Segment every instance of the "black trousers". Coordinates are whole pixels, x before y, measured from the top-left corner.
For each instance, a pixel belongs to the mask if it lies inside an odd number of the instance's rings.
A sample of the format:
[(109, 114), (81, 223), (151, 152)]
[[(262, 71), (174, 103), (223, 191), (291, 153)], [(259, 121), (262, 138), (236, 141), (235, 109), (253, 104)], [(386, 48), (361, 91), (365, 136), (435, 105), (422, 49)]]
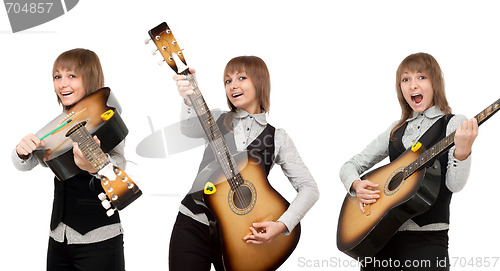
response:
[(220, 252), (220, 243), (217, 237), (216, 231), (208, 226), (198, 222), (180, 213), (179, 212), (171, 234), (169, 252), (169, 270), (172, 271), (202, 271), (204, 270), (209, 271), (211, 268), (212, 263), (217, 271), (224, 270), (222, 260), (222, 256)]
[(397, 232), (388, 243), (378, 254), (373, 257), (361, 259), (363, 264), (361, 270), (405, 270), (449, 270), (448, 241), (448, 230), (442, 231), (425, 231), (421, 232), (415, 231), (405, 231)]
[(100, 271), (125, 271), (123, 239), (123, 235), (121, 234), (113, 238), (101, 242), (89, 244), (67, 244), (67, 242), (60, 243), (50, 238), (49, 239), (47, 262), (47, 271)]

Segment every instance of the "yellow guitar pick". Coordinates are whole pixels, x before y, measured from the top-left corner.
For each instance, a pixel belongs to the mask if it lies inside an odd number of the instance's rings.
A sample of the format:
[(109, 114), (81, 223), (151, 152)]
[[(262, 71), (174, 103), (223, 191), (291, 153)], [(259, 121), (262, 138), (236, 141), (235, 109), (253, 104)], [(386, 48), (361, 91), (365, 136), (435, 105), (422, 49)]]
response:
[(411, 150), (414, 152), (416, 152), (420, 149), (422, 145), (421, 143), (417, 141), (418, 142), (416, 142), (412, 145)]
[(208, 195), (213, 194), (216, 192), (216, 187), (212, 184), (214, 183), (208, 182), (207, 182), (204, 189), (204, 193)]
[(110, 119), (114, 114), (114, 111), (113, 110), (109, 110), (107, 111), (101, 115), (101, 118), (106, 121)]

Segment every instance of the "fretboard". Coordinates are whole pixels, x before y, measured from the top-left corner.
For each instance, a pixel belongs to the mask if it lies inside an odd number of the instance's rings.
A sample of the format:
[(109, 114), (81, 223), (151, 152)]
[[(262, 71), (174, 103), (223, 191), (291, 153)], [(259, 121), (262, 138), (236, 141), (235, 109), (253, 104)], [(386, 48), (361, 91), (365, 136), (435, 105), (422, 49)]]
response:
[(180, 74), (186, 75), (191, 85), (194, 89), (194, 93), (188, 96), (207, 137), (210, 145), (218, 162), (221, 167), (232, 190), (236, 190), (243, 182), (243, 179), (238, 169), (235, 161), (215, 120), (201, 93), (195, 78), (187, 69)]
[[(431, 148), (426, 150), (421, 154), (419, 155), (418, 159), (413, 162), (404, 169), (404, 180), (410, 176), (414, 173), (422, 168), (429, 162), (438, 157), (448, 150), (454, 146), (455, 131), (454, 131), (431, 147)], [(500, 99), (495, 102), (486, 108), (474, 117), (477, 121), (479, 126), (482, 124), (493, 115), (500, 109)]]
[(80, 149), (84, 155), (94, 167), (98, 171), (110, 163), (108, 157), (102, 150), (94, 140), (84, 125), (84, 123), (80, 123), (73, 127), (70, 136), (73, 141), (78, 143)]

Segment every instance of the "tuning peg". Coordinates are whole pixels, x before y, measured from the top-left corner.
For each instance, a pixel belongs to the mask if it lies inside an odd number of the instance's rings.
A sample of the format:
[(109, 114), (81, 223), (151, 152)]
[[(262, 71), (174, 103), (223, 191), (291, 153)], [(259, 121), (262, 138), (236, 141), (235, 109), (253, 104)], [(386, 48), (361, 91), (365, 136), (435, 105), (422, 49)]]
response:
[(164, 60), (160, 60), (159, 62), (158, 60), (158, 65), (161, 66), (163, 66), (165, 62)]
[(106, 213), (107, 216), (110, 217), (114, 214), (115, 210), (116, 209), (109, 209)]
[(152, 38), (148, 38), (143, 41), (145, 42), (143, 43), (148, 44), (151, 39)]
[(111, 204), (109, 200), (103, 200), (101, 203), (101, 204), (105, 209), (109, 209), (111, 208)]
[(98, 198), (102, 201), (106, 200), (107, 198), (106, 194), (102, 192), (98, 195)]
[(151, 53), (152, 55), (156, 55), (156, 52), (159, 50), (156, 49), (154, 50), (152, 50)]

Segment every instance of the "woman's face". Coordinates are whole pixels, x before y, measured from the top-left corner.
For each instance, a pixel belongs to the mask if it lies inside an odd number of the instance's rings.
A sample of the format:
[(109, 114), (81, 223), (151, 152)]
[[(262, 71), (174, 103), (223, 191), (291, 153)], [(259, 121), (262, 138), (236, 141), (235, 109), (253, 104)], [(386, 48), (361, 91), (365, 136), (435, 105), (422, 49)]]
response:
[(240, 72), (236, 71), (236, 72), (229, 74), (225, 75), (225, 86), (226, 94), (231, 103), (237, 108), (243, 109), (251, 114), (256, 114), (261, 113), (259, 101), (254, 83), (246, 74), (245, 72)]
[(75, 104), (85, 97), (85, 93), (86, 94), (81, 76), (72, 71), (67, 70), (57, 69), (54, 74), (53, 80), (54, 86), (55, 91), (61, 102), (65, 106), (71, 106)]
[(406, 101), (415, 112), (422, 112), (434, 105), (433, 96), (433, 90), (432, 83), (428, 76), (427, 72), (415, 71), (411, 72), (407, 70), (404, 70), (401, 76), (401, 80), (400, 84), (402, 93)]

